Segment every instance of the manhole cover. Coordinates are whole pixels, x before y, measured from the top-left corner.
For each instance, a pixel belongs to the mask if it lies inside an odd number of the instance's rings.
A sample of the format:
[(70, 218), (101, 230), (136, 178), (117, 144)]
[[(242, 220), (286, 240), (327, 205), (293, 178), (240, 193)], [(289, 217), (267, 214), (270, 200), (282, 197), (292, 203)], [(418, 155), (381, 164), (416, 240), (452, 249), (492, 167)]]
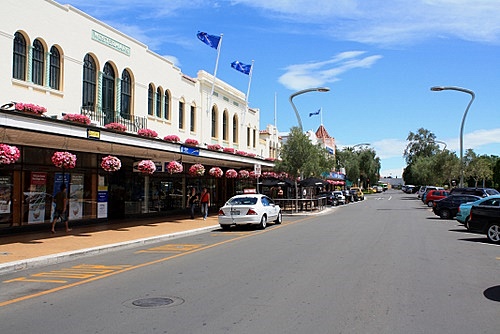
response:
[(175, 297), (151, 297), (147, 298), (144, 298), (132, 300), (125, 303), (128, 306), (142, 308), (152, 308), (170, 306), (178, 305), (184, 302), (181, 298)]

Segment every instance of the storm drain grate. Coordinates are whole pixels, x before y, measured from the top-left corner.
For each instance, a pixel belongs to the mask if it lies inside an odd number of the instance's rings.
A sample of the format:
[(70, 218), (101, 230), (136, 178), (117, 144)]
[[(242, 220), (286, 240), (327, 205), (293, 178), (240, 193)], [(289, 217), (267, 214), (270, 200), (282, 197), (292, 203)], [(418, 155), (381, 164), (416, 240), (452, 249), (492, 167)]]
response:
[(141, 308), (154, 308), (161, 307), (178, 305), (184, 302), (181, 298), (175, 297), (151, 297), (138, 299), (124, 303), (129, 306)]

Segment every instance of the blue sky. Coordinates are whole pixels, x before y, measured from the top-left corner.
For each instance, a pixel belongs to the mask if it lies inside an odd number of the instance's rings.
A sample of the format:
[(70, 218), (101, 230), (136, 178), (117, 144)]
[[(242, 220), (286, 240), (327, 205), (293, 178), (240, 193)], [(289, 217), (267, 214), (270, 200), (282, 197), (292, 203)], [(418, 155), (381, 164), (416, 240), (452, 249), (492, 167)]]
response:
[[(194, 77), (200, 69), (213, 74), (217, 52), (195, 38), (198, 30), (214, 35), (223, 34), (217, 77), (246, 93), (250, 77), (231, 68), (230, 63), (236, 60), (246, 64), (254, 63), (248, 105), (261, 111), (261, 129), (276, 122), (280, 132), (286, 132), (298, 122), (289, 100), (290, 94), (303, 89), (326, 86), (330, 88), (330, 93), (310, 92), (292, 99), (300, 114), (304, 130), (317, 130), (321, 121), (339, 148), (368, 142), (382, 160), (381, 176), (401, 177), (405, 164), (403, 154), (408, 134), (422, 127), (434, 133), (438, 140), (446, 142), (447, 148), (459, 154), (460, 124), (471, 95), (455, 91), (431, 92), (431, 86), (456, 86), (474, 90), (476, 97), (466, 118), (464, 130), (464, 150), (471, 148), (478, 154), (500, 155), (500, 0), (494, 0), (289, 0), (171, 0), (167, 1), (137, 0), (73, 0), (65, 2), (148, 45), (151, 50), (173, 61), (186, 75)], [(307, 116), (322, 107), (323, 116)]]

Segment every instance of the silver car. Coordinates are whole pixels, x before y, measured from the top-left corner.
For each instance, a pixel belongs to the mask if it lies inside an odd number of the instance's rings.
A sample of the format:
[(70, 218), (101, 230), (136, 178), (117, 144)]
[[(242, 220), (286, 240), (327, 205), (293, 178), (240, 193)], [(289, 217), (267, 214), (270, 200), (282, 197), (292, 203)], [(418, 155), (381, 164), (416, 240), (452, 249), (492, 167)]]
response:
[(227, 230), (233, 225), (256, 225), (261, 229), (266, 229), (268, 222), (273, 222), (276, 224), (282, 224), (282, 213), (279, 205), (274, 203), (272, 199), (262, 194), (245, 194), (243, 195), (237, 195), (229, 199), (219, 211), (218, 216), (218, 222), (222, 229)]

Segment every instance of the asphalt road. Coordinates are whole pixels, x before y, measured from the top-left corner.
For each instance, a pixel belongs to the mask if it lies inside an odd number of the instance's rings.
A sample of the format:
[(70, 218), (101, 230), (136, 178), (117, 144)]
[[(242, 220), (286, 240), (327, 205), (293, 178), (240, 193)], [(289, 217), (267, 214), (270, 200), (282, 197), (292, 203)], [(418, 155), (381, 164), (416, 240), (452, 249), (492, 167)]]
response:
[(79, 259), (64, 263), (0, 276), (0, 334), (19, 333), (252, 333), (427, 333), (500, 333), (500, 248), (487, 242), (484, 236), (466, 233), (465, 229), (452, 220), (440, 220), (414, 196), (397, 191), (389, 191), (383, 194), (367, 196), (367, 200), (333, 209), (327, 214), (303, 217), (285, 217), (283, 224), (258, 231), (251, 229), (234, 229), (229, 232), (218, 230), (138, 248)]

